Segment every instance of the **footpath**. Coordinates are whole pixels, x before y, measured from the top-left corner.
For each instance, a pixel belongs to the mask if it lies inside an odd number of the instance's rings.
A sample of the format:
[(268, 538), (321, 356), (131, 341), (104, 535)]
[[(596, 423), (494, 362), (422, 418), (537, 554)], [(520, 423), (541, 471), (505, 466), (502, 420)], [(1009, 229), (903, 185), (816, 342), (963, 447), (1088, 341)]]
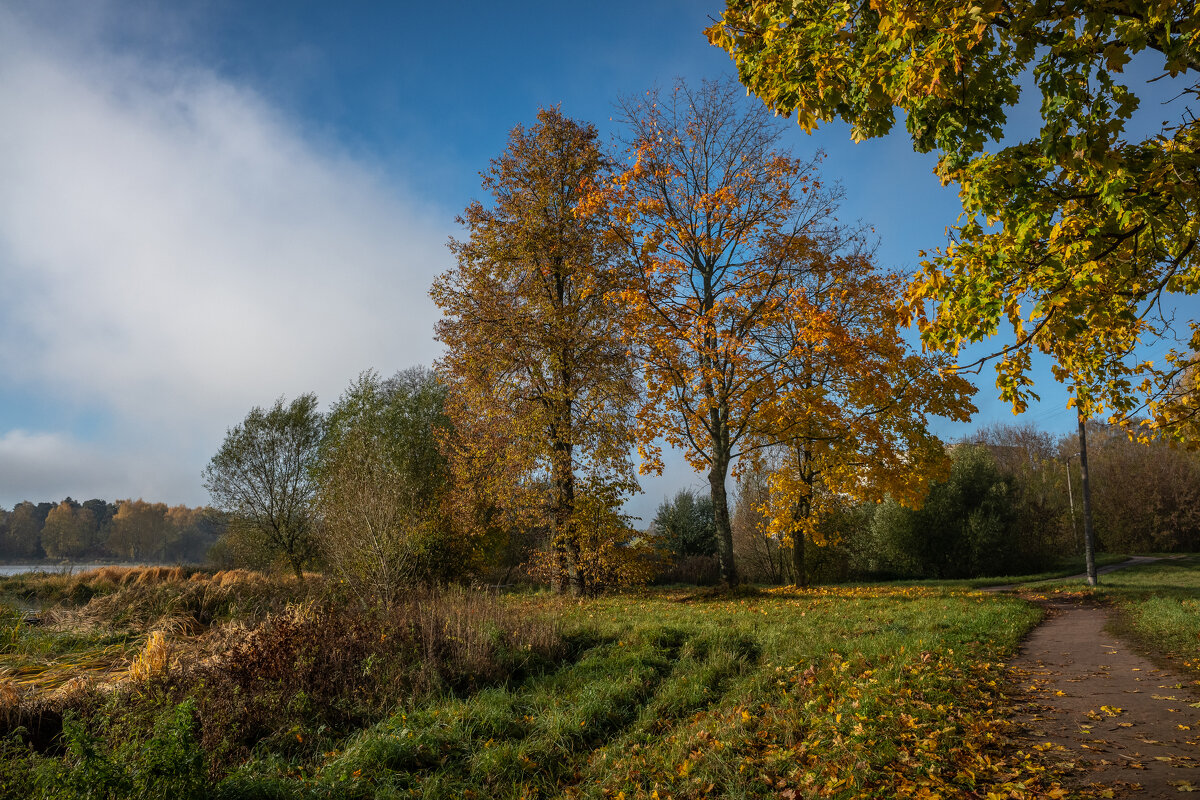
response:
[[(1019, 720), (1030, 733), (1029, 746), (1053, 747), (1061, 761), (1072, 763), (1075, 788), (1098, 784), (1114, 789), (1112, 794), (1098, 788), (1100, 797), (1179, 798), (1186, 792), (1200, 792), (1200, 698), (1195, 679), (1153, 663), (1105, 629), (1111, 610), (1085, 600), (1028, 594), (1034, 584), (1016, 588), (1046, 609), (1047, 617), (1027, 638), (1010, 667), (1018, 694)], [(1158, 559), (1140, 557), (1100, 570), (1106, 572)]]

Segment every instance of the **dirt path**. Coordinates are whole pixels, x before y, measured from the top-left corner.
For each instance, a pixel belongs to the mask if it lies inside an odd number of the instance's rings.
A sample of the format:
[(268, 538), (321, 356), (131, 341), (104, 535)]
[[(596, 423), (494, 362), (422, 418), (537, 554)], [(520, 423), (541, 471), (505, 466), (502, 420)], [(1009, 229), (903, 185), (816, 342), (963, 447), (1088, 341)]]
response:
[(1200, 791), (1200, 708), (1200, 697), (1191, 678), (1157, 667), (1104, 630), (1110, 610), (1065, 599), (1039, 600), (1047, 609), (1047, 619), (1031, 633), (1011, 667), (1022, 694), (1021, 722), (1027, 725), (1036, 743), (1051, 742), (1062, 748), (1062, 760), (1075, 763), (1074, 780), (1081, 787), (1095, 782), (1117, 787), (1117, 797), (1146, 798), (1179, 798), (1181, 792)]

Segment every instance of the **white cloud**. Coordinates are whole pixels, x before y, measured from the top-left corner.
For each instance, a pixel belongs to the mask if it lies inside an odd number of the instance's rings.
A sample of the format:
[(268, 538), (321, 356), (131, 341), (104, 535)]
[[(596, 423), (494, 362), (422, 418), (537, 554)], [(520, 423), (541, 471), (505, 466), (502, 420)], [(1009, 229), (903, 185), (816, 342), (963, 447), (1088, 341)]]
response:
[(123, 464), (114, 470), (115, 464), (101, 454), (61, 433), (32, 433), (21, 430), (13, 430), (0, 435), (0, 483), (6, 494), (36, 501), (61, 500), (65, 494), (46, 496), (40, 493), (46, 485), (71, 486), (77, 500), (89, 499), (94, 496), (113, 498), (122, 493), (125, 478)]
[[(201, 502), (199, 471), (225, 430), (254, 405), (312, 390), (328, 403), (361, 368), (393, 369), (433, 360), (432, 326), (438, 314), (425, 293), (433, 276), (447, 265), (448, 219), (432, 217), (370, 166), (306, 137), (299, 123), (274, 109), (267, 99), (198, 66), (163, 63), (66, 42), (0, 8), (0, 323), (0, 374), (28, 394), (108, 415), (113, 439), (98, 442), (74, 472), (38, 472), (44, 483), (25, 483), (32, 499), (57, 499), (93, 469), (129, 482), (108, 496), (162, 493), (156, 500)], [(3, 482), (23, 457), (45, 466), (71, 450), (61, 432), (3, 434)], [(18, 494), (14, 484), (0, 483), (0, 503)]]

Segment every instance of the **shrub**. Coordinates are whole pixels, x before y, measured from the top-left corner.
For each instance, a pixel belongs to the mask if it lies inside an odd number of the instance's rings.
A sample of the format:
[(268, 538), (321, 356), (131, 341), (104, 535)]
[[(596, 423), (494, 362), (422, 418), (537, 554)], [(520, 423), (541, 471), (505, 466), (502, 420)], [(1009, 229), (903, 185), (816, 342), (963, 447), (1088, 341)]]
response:
[(356, 604), (310, 603), (272, 617), (212, 660), (172, 675), (158, 688), (171, 698), (194, 697), (201, 722), (199, 738), (218, 771), (241, 762), (259, 742), (270, 741), (287, 751), (315, 746), (321, 736), (333, 736), (371, 723), (399, 705), (438, 690), (463, 693), (518, 677), (559, 659), (564, 649), (554, 624), (540, 618), (518, 617), (498, 600), (483, 593), (457, 590), (415, 593), (386, 609), (366, 610)]
[(1013, 479), (1001, 472), (985, 447), (960, 444), (954, 451), (951, 474), (946, 481), (933, 484), (923, 506), (918, 509), (905, 508), (893, 501), (882, 503), (875, 516), (873, 527), (885, 567), (900, 577), (925, 577), (948, 578), (1020, 573), (1036, 566), (1021, 548), (1018, 534)]
[(25, 788), (34, 790), (25, 796), (61, 800), (87, 798), (120, 800), (131, 797), (159, 800), (196, 800), (205, 796), (206, 778), (204, 753), (198, 746), (194, 705), (190, 700), (166, 710), (155, 719), (152, 734), (143, 741), (107, 741), (76, 714), (68, 712), (64, 719), (62, 738), (65, 753), (62, 758), (38, 758), (28, 751), (12, 750), (12, 754), (34, 768)]
[(324, 525), (321, 536), (324, 559), (365, 605), (396, 603), (408, 587), (461, 577), (471, 558), (467, 538), (454, 530), (445, 507), (450, 474), (437, 437), (451, 425), (444, 411), (446, 390), (432, 372), (414, 368), (384, 380), (371, 371), (360, 375), (331, 410), (316, 472)]

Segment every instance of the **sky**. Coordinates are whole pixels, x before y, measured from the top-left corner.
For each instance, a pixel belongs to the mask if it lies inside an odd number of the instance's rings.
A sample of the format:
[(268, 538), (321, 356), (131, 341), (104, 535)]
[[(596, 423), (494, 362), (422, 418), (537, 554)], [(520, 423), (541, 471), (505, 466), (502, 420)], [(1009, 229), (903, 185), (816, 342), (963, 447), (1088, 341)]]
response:
[[(439, 313), (426, 293), (433, 278), (453, 266), (445, 242), (459, 233), (454, 217), (481, 193), (479, 174), (502, 151), (512, 126), (533, 121), (539, 107), (556, 105), (612, 136), (615, 100), (675, 82), (734, 76), (732, 62), (701, 33), (721, 9), (720, 0), (611, 0), (603, 3), (459, 2), (451, 16), (439, 4), (395, 2), (33, 0), (0, 1), (0, 507), (31, 500), (140, 497), (172, 504), (207, 504), (200, 473), (226, 434), (251, 408), (312, 391), (328, 407), (362, 370), (386, 374), (439, 357), (432, 330)], [(956, 195), (933, 178), (931, 157), (914, 154), (904, 132), (856, 145), (838, 123), (811, 136), (790, 128), (784, 139), (798, 155), (824, 150), (823, 176), (845, 188), (841, 217), (874, 226), (882, 264), (905, 271), (916, 267), (919, 250), (939, 246), (960, 210)], [(1071, 429), (1075, 419), (1045, 367), (1036, 374), (1043, 400), (1018, 419), (995, 398), (992, 372), (984, 370), (972, 424), (935, 423), (943, 438), (962, 436), (981, 424), (1029, 422), (1056, 433)], [(707, 482), (676, 457), (627, 509), (644, 518), (679, 488), (703, 489)]]

